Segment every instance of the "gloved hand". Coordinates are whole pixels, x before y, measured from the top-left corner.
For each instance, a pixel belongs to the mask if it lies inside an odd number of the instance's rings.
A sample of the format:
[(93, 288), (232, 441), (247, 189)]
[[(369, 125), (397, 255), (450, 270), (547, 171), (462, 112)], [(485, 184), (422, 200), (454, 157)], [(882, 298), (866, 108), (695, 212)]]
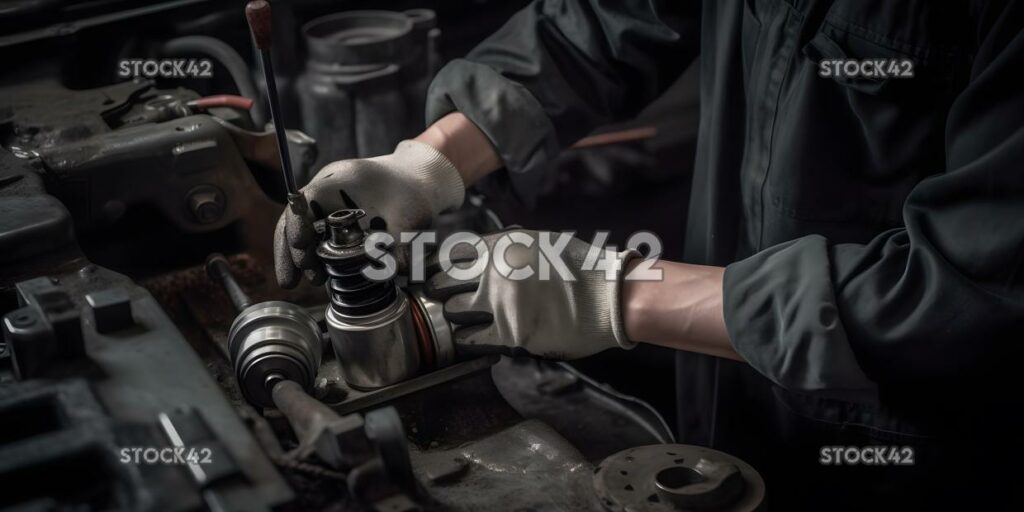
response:
[[(289, 206), (282, 214), (276, 227), (274, 245), (276, 278), (282, 287), (291, 288), (297, 284), (301, 270), (309, 280), (318, 285), (324, 282), (326, 274), (315, 252), (319, 241), (313, 229), (313, 222), (341, 208), (360, 208), (366, 211), (371, 228), (385, 230), (397, 238), (399, 232), (429, 228), (434, 217), (443, 210), (460, 206), (464, 200), (465, 188), (462, 179), (455, 167), (446, 157), (430, 145), (407, 139), (399, 143), (392, 154), (366, 159), (341, 160), (327, 165), (300, 191), (308, 201), (310, 213), (306, 215), (295, 214)], [(401, 267), (404, 261), (400, 252), (397, 258)]]
[[(635, 344), (626, 338), (620, 304), (621, 288), (626, 262), (640, 254), (635, 251), (612, 252), (572, 238), (558, 256), (568, 274), (565, 278), (552, 266), (547, 280), (542, 278), (540, 244), (535, 231), (514, 230), (483, 236), (487, 251), (479, 257), (473, 247), (466, 243), (455, 245), (450, 258), (456, 269), (473, 267), (482, 258), (489, 258), (483, 271), (474, 279), (461, 280), (442, 270), (432, 275), (424, 285), (424, 292), (430, 297), (444, 301), (444, 314), (449, 321), (457, 325), (454, 333), (456, 349), (461, 355), (478, 355), (490, 353), (518, 354), (525, 353), (553, 359), (573, 359), (587, 356), (613, 347), (632, 348)], [(598, 251), (604, 261), (596, 269), (582, 270), (583, 264), (590, 250)], [(516, 243), (506, 248), (497, 243), (505, 235), (525, 240), (522, 235), (530, 236), (534, 242), (528, 247)], [(525, 263), (534, 271), (529, 277), (518, 279), (508, 271), (515, 268), (525, 269)], [(502, 267), (500, 261), (507, 261), (510, 266)], [(612, 268), (608, 273), (600, 268)]]

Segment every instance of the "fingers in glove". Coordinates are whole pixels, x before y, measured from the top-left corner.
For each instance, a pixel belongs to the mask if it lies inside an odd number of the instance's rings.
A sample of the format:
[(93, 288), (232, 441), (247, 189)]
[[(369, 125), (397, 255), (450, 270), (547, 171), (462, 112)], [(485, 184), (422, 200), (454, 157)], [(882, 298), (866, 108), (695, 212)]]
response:
[(442, 271), (447, 266), (454, 264), (461, 267), (466, 266), (465, 264), (474, 262), (480, 257), (485, 256), (485, 251), (489, 250), (486, 245), (486, 241), (472, 245), (469, 243), (460, 243), (453, 245), (447, 255), (447, 260), (442, 266), (441, 257), (441, 252), (438, 247), (433, 247), (430, 253), (424, 256), (424, 262), (426, 276)]
[(482, 310), (478, 307), (474, 307), (473, 300), (474, 294), (470, 293), (461, 293), (453, 296), (447, 300), (444, 304), (443, 312), (446, 319), (451, 322), (462, 325), (491, 324), (494, 318), (491, 312)]
[(299, 215), (286, 209), (285, 217), (286, 217), (285, 229), (293, 263), (300, 269), (309, 270), (318, 268), (322, 265), (315, 253), (317, 243), (312, 218)]
[(316, 260), (316, 231), (313, 227), (313, 218), (310, 213), (296, 212), (290, 207), (285, 209), (285, 233), (288, 237), (288, 246), (297, 251), (292, 251), (292, 259), (299, 268), (311, 268)]
[(280, 286), (287, 289), (294, 288), (298, 283), (300, 275), (299, 270), (294, 264), (291, 258), (290, 248), (288, 245), (285, 230), (285, 217), (283, 214), (279, 219), (275, 229), (274, 242), (274, 252), (275, 272), (277, 281)]
[(439, 300), (446, 300), (450, 297), (456, 294), (476, 291), (479, 285), (479, 277), (469, 280), (456, 279), (444, 271), (436, 273), (428, 279), (424, 285), (424, 293), (429, 297)]
[(529, 355), (528, 351), (520, 347), (515, 347), (501, 344), (494, 339), (489, 325), (475, 325), (456, 329), (454, 333), (454, 344), (458, 357), (463, 359), (497, 354), (515, 357)]

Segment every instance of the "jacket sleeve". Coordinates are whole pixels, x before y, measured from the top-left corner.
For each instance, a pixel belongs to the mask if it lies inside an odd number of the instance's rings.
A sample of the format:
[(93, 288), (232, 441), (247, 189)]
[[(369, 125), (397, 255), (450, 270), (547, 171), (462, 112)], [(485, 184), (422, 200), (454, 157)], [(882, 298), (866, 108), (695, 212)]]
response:
[(654, 99), (682, 73), (697, 53), (697, 12), (685, 12), (698, 2), (646, 0), (535, 0), (464, 58), (452, 61), (437, 74), (427, 94), (427, 118), (428, 124), (453, 111), (462, 112), (488, 136), (504, 162), (516, 193), (529, 202), (542, 180), (540, 165), (599, 125), (629, 117)]
[(968, 387), (973, 389), (1009, 375), (996, 369), (1019, 367), (1024, 326), (1024, 107), (1024, 91), (1019, 72), (1024, 66), (1024, 37), (1019, 20), (1024, 19), (1022, 4), (1016, 3), (1003, 11), (980, 41), (967, 87), (952, 104), (946, 124), (946, 170), (920, 182), (910, 193), (903, 207), (904, 227), (881, 233), (867, 244), (835, 244), (820, 236), (803, 237), (768, 249), (726, 267), (724, 305), (727, 328), (736, 350), (764, 375), (790, 390), (852, 394), (876, 399), (890, 389), (915, 390), (936, 395)]

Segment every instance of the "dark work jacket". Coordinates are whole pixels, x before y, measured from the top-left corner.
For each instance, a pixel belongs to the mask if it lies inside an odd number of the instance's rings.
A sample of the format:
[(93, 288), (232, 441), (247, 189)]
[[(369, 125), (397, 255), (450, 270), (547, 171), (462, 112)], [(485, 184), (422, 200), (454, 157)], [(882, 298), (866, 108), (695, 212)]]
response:
[[(551, 0), (532, 3), (470, 54), (445, 66), (430, 88), (428, 120), (458, 109), (486, 132), (504, 161), (514, 190), (528, 199), (539, 185), (541, 164), (598, 125), (629, 117), (664, 90), (699, 55), (701, 117), (686, 240), (687, 262), (726, 266), (724, 298), (726, 325), (735, 348), (749, 366), (681, 353), (677, 367), (681, 441), (720, 448), (748, 460), (766, 476), (772, 509), (848, 509), (985, 504), (994, 509), (1014, 490), (1024, 436), (1020, 420), (1024, 298), (1024, 12), (1023, 2), (727, 0), (705, 2), (618, 0)], [(912, 447), (914, 466), (832, 466), (819, 464), (821, 446), (872, 444)], [(910, 59), (914, 76), (880, 79), (819, 76), (822, 59)]]

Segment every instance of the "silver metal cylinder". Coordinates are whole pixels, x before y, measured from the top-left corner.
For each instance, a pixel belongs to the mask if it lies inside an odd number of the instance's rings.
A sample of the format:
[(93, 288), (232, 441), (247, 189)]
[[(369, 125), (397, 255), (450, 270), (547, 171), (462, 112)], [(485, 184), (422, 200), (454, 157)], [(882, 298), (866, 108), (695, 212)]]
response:
[(367, 316), (346, 316), (328, 306), (325, 316), (331, 343), (342, 369), (346, 381), (353, 387), (367, 389), (377, 388), (397, 383), (415, 376), (419, 372), (420, 358), (416, 335), (409, 310), (411, 306), (405, 294), (398, 290), (396, 300), (385, 309)]
[(265, 407), (274, 407), (270, 390), (276, 380), (291, 380), (299, 384), (308, 392), (312, 390), (322, 355), (321, 333), (316, 322), (302, 307), (283, 301), (267, 301), (248, 307), (237, 316), (229, 332), (228, 341), (229, 352), (240, 390), (246, 400), (255, 405)]

